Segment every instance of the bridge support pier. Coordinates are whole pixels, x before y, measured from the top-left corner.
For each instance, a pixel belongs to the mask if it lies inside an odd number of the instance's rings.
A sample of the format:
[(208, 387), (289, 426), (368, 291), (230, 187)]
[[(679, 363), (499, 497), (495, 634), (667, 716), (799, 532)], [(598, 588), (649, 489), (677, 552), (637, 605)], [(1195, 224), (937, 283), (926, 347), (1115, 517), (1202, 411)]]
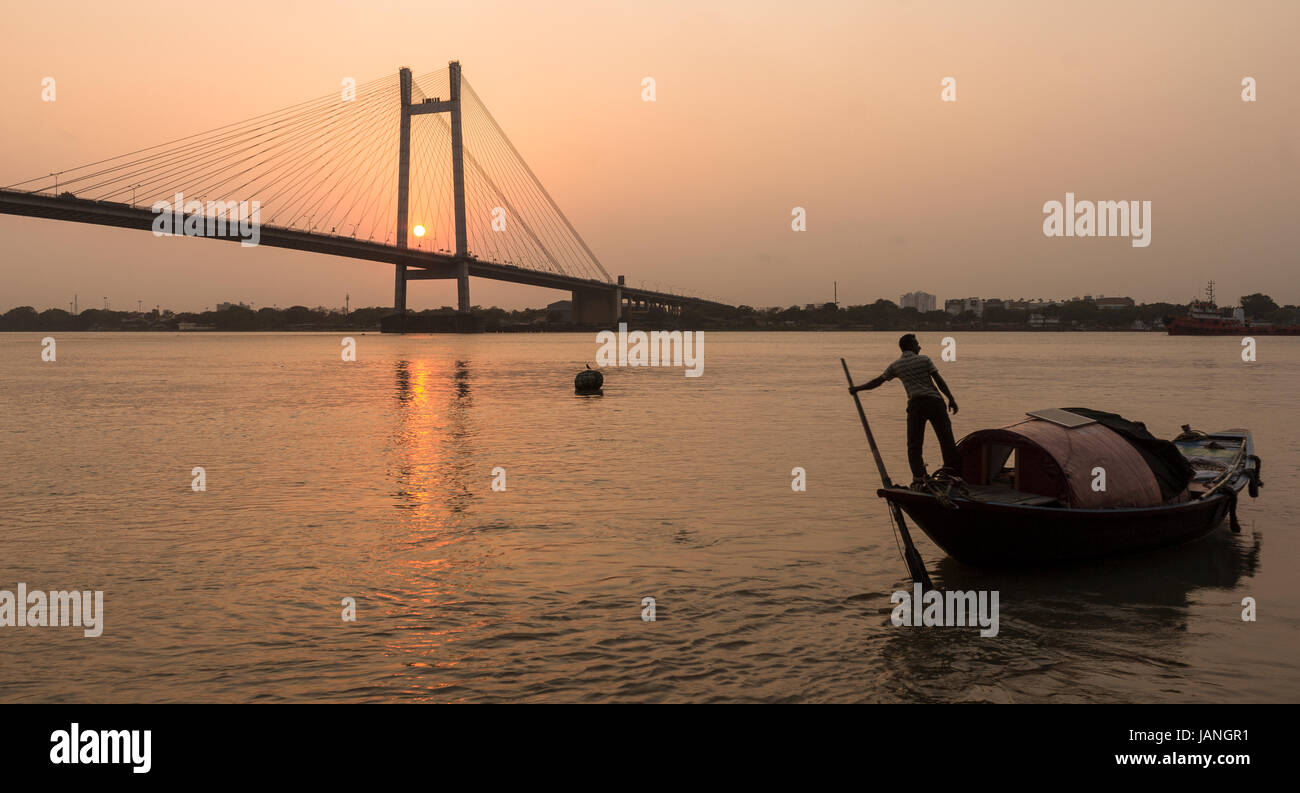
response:
[[(400, 110), (399, 145), (399, 167), (396, 242), (397, 247), (404, 249), (408, 247), (409, 178), (410, 164), (410, 136), (411, 120), (410, 107), (412, 96), (412, 76), (409, 69), (403, 67), (399, 73), (399, 81), (401, 105)], [(399, 318), (398, 327), (403, 329), (406, 310), (406, 264), (400, 263), (395, 265), (395, 287), (394, 308)]]
[(573, 314), (573, 323), (581, 325), (596, 325), (611, 326), (616, 325), (620, 317), (619, 304), (620, 295), (618, 290), (574, 290), (572, 294)]
[[(398, 201), (397, 208), (397, 246), (404, 249), (408, 247), (410, 163), (410, 128), (412, 116), (433, 113), (450, 113), (451, 154), (455, 245), (455, 254), (459, 259), (454, 276), (457, 281), (457, 309), (460, 314), (469, 314), (471, 307), (469, 292), (468, 251), (463, 152), (461, 71), (459, 62), (453, 61), (449, 63), (449, 99), (445, 101), (428, 97), (417, 103), (413, 102), (413, 78), (410, 70), (404, 67), (399, 71), (400, 104)], [(406, 314), (406, 282), (409, 277), (405, 265), (396, 265), (394, 306), (399, 317)]]
[(470, 311), (470, 306), (468, 264), (464, 261), (457, 263), (457, 270), (456, 277), (457, 281), (458, 311), (463, 314), (468, 314)]
[(461, 77), (461, 69), (458, 61), (451, 61), (449, 65), (450, 117), (450, 137), (452, 161), (453, 201), (457, 257), (463, 257), (458, 266), (457, 278), (458, 286), (458, 312), (468, 314), (470, 310), (468, 267), (463, 258), (469, 256), (467, 241), (462, 128)]

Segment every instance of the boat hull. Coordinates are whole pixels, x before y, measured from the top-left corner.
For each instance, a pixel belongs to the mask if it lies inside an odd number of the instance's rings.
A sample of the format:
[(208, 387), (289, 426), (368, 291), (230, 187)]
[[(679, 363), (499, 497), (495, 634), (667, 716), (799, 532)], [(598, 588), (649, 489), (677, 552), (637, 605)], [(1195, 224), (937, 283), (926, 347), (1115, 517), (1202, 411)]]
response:
[(979, 568), (1053, 564), (1173, 546), (1205, 536), (1217, 527), (1229, 512), (1230, 496), (1222, 492), (1203, 499), (1158, 507), (1081, 510), (951, 499), (957, 509), (944, 508), (933, 495), (896, 487), (878, 490), (878, 495), (897, 505), (937, 545), (956, 560)]
[(1171, 336), (1295, 336), (1300, 335), (1300, 327), (1292, 326), (1270, 327), (1240, 325), (1231, 327), (1173, 326), (1167, 326), (1167, 333)]

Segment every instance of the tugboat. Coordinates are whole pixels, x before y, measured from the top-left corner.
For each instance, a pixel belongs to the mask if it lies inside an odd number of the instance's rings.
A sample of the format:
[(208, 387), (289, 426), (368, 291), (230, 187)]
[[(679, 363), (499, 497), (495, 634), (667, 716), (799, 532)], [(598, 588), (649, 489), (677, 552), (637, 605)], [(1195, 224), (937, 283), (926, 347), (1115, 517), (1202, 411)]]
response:
[(1279, 326), (1266, 323), (1253, 323), (1247, 320), (1242, 307), (1235, 308), (1229, 317), (1214, 302), (1214, 280), (1207, 283), (1205, 300), (1193, 300), (1186, 316), (1164, 318), (1168, 335), (1300, 335), (1300, 325)]

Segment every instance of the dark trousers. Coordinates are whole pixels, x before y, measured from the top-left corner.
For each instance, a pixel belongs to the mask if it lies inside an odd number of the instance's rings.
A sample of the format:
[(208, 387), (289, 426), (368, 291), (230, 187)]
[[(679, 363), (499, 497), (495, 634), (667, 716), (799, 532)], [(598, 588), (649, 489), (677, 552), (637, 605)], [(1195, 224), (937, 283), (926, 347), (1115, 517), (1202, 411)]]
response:
[(959, 471), (959, 459), (951, 425), (944, 399), (932, 396), (923, 396), (909, 400), (907, 408), (907, 446), (909, 463), (914, 479), (923, 478), (928, 474), (923, 458), (923, 450), (925, 427), (927, 420), (932, 426), (939, 442), (945, 466)]

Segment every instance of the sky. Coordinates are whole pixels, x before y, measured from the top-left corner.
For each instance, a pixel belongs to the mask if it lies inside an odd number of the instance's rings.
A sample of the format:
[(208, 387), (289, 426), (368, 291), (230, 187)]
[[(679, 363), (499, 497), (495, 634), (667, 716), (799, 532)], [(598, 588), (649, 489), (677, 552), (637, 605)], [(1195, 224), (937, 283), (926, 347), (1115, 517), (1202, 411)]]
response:
[[(728, 303), (768, 306), (830, 301), (856, 305), (920, 289), (940, 297), (1066, 298), (1086, 294), (1187, 302), (1213, 278), (1222, 304), (1254, 291), (1300, 304), (1294, 199), (1300, 146), (1300, 2), (903, 2), (608, 2), (233, 2), (213, 21), (210, 6), (61, 2), (9, 4), (0, 39), (0, 186), (228, 124), (335, 91), (346, 76), (362, 83), (408, 66), (421, 75), (457, 59), (474, 89), (605, 267), (633, 284), (710, 296)], [(18, 305), (66, 308), (76, 292), (81, 306), (205, 308), (227, 300), (269, 305), (390, 305), (392, 265), (202, 240), (167, 240), (139, 231), (0, 215), (0, 312)], [(1136, 248), (1125, 237), (1046, 237), (1043, 206), (1069, 192), (1079, 200), (1151, 201), (1150, 245)], [(510, 308), (545, 305), (566, 293), (473, 278), (472, 303)], [(407, 290), (414, 309), (455, 304), (455, 282), (419, 281)], [(1255, 79), (1256, 102), (1241, 101), (1244, 77)], [(56, 101), (41, 100), (45, 77), (56, 78)], [(942, 102), (943, 78), (954, 78), (956, 101)], [(791, 229), (796, 206), (806, 212), (806, 231)], [(655, 80), (655, 102), (642, 100), (645, 77)]]

